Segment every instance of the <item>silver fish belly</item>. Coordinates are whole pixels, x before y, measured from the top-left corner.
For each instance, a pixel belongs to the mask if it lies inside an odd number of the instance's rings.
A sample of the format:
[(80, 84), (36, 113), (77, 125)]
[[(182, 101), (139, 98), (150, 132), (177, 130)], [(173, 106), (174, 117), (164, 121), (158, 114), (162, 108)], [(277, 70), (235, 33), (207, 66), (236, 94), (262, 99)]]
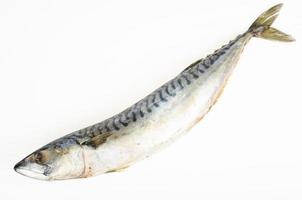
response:
[(201, 120), (214, 104), (220, 95), (238, 60), (245, 46), (252, 37), (258, 37), (275, 40), (284, 41), (293, 41), (292, 37), (270, 27), (283, 4), (279, 4), (264, 12), (252, 25), (247, 31), (206, 57), (195, 62), (188, 67), (177, 76), (132, 106), (120, 113), (102, 122), (77, 131), (65, 136), (50, 143), (39, 149), (22, 160), (15, 166), (15, 170), (23, 175), (38, 179), (47, 180), (57, 180), (88, 177), (108, 172), (117, 171), (127, 167), (137, 161), (147, 157), (166, 146), (185, 133), (200, 120)]
[[(87, 170), (87, 176), (98, 174), (127, 167), (134, 162), (149, 156), (154, 152), (165, 146), (187, 131), (207, 113), (216, 100), (237, 61), (242, 50), (247, 41), (252, 37), (249, 33), (233, 41), (215, 54), (208, 57), (194, 66), (184, 71), (174, 79), (168, 82), (132, 107), (108, 120), (100, 126), (110, 126), (111, 122), (111, 131), (110, 136), (106, 137), (106, 141), (94, 148), (89, 145), (84, 146), (87, 157), (94, 158), (86, 162), (90, 168), (89, 173)], [(130, 122), (134, 115), (137, 122)], [(124, 122), (129, 123), (126, 128), (122, 123)], [(112, 127), (114, 122), (116, 127)], [(208, 68), (205, 63), (209, 64)], [(127, 116), (130, 120), (126, 120)], [(91, 127), (94, 129), (99, 127)]]

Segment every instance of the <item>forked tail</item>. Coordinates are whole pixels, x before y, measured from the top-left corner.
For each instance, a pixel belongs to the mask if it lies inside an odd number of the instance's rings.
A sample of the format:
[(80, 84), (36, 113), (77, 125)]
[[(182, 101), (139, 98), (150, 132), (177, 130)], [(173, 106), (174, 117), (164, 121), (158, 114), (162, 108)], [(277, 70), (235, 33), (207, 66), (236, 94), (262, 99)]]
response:
[(289, 42), (295, 41), (295, 39), (291, 36), (284, 33), (272, 27), (271, 26), (277, 17), (281, 8), (283, 4), (278, 4), (269, 9), (260, 15), (249, 28), (248, 32), (252, 33), (254, 37), (257, 37), (272, 40), (278, 41)]

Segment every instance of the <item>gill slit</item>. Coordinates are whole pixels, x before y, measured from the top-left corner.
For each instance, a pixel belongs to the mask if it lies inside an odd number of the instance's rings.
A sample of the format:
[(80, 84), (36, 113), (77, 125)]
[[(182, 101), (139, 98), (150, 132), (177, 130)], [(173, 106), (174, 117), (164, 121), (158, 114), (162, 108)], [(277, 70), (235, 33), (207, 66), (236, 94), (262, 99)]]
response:
[(81, 146), (82, 150), (82, 154), (84, 165), (83, 173), (82, 173), (80, 177), (82, 178), (86, 178), (90, 176), (91, 176), (90, 171), (91, 170), (89, 165), (88, 162), (87, 154), (84, 148), (82, 147)]

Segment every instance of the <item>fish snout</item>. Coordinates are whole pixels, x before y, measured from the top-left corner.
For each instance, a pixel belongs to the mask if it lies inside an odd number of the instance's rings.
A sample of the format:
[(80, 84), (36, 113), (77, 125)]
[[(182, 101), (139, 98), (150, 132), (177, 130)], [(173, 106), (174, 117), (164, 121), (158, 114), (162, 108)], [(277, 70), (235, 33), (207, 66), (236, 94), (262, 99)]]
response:
[(14, 170), (18, 173), (24, 176), (40, 180), (49, 180), (49, 178), (47, 175), (47, 166), (39, 165), (36, 163), (30, 161), (30, 159), (26, 158), (19, 162), (14, 166)]

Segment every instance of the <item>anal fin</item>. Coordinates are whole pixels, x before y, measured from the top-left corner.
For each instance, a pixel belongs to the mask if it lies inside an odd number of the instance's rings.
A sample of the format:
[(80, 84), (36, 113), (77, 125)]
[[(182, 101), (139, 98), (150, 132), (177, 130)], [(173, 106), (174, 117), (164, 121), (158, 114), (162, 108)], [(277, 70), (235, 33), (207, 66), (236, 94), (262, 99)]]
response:
[(125, 166), (115, 169), (107, 171), (106, 173), (112, 173), (117, 172), (121, 172), (128, 168), (130, 166)]

